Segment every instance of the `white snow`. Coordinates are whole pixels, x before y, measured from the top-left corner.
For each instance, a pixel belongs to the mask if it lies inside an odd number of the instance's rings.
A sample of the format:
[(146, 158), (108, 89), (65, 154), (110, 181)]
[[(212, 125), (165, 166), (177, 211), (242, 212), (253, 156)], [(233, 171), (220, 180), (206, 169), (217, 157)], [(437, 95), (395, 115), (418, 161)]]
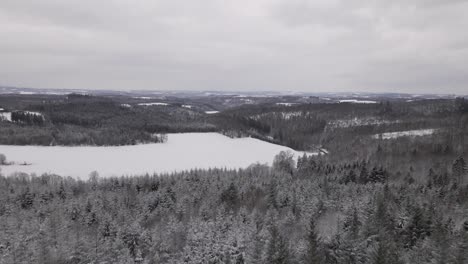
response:
[[(167, 143), (146, 144), (130, 146), (115, 146), (107, 147), (85, 146), (70, 147), (58, 146), (20, 146), (0, 145), (0, 153), (6, 154), (7, 160), (15, 164), (0, 167), (3, 174), (8, 175), (15, 172), (35, 173), (39, 175), (43, 173), (54, 173), (64, 176), (71, 176), (86, 179), (91, 171), (96, 171), (103, 177), (109, 176), (136, 175), (155, 172), (160, 173), (187, 170), (197, 168), (244, 168), (254, 163), (271, 163), (275, 155), (282, 151), (292, 151), (296, 157), (302, 156), (304, 152), (295, 151), (287, 147), (274, 144), (252, 138), (239, 138), (233, 139), (217, 133), (186, 133), (182, 134), (168, 134)], [(19, 165), (23, 163), (32, 164), (27, 166)], [(316, 153), (306, 153), (310, 155), (316, 155)]]
[(11, 116), (11, 112), (0, 112), (0, 120), (12, 121)]
[(21, 111), (27, 114), (38, 116), (42, 116), (42, 114), (38, 112), (25, 111)]
[(131, 105), (129, 104), (122, 104), (119, 106), (127, 108), (131, 108)]
[(276, 105), (287, 106), (291, 106), (296, 104), (298, 103), (276, 103)]
[(389, 120), (379, 119), (371, 117), (359, 118), (356, 117), (352, 119), (341, 119), (330, 121), (328, 124), (329, 127), (336, 128), (356, 127), (357, 126), (377, 125), (388, 124), (400, 123), (402, 121), (396, 120)]
[(186, 108), (191, 109), (193, 107), (190, 105), (182, 105), (183, 108)]
[(369, 104), (374, 104), (378, 103), (376, 101), (364, 100), (348, 99), (344, 100), (339, 100), (340, 103), (352, 103)]
[(137, 105), (142, 106), (165, 106), (169, 105), (168, 103), (158, 102), (154, 102), (150, 103), (140, 103)]
[(418, 130), (412, 130), (395, 132), (391, 132), (373, 135), (373, 138), (377, 138), (377, 139), (381, 137), (383, 139), (392, 139), (405, 136), (413, 137), (420, 136), (424, 136), (433, 134), (436, 130), (434, 129), (422, 129)]
[(205, 111), (206, 114), (214, 114), (219, 113), (219, 111)]

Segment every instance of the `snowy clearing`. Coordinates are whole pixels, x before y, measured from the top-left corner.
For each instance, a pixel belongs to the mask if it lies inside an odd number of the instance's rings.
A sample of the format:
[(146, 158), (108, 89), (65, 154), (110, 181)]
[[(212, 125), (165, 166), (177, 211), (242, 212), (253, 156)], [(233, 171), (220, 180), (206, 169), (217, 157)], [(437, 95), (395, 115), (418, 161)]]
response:
[(10, 121), (12, 121), (11, 116), (11, 112), (0, 112), (0, 121), (3, 120), (12, 122)]
[(299, 103), (276, 103), (276, 105), (285, 106), (292, 106), (297, 104)]
[(437, 129), (422, 129), (418, 130), (411, 130), (407, 131), (391, 132), (373, 135), (373, 138), (375, 138), (379, 139), (380, 137), (383, 139), (392, 139), (400, 137), (407, 136), (413, 137), (420, 136), (432, 135), (436, 130)]
[(348, 99), (344, 100), (339, 100), (340, 103), (351, 103), (368, 104), (374, 104), (378, 103), (376, 101), (364, 100)]
[(186, 108), (191, 109), (192, 107), (192, 105), (182, 105), (183, 108)]
[(154, 102), (150, 103), (140, 103), (137, 105), (142, 106), (166, 106), (170, 105), (168, 103), (158, 102)]
[[(96, 147), (92, 146), (66, 147), (62, 146), (10, 146), (0, 145), (0, 152), (6, 155), (7, 161), (15, 163), (13, 165), (1, 166), (2, 174), (7, 175), (17, 172), (35, 173), (39, 175), (43, 173), (54, 173), (64, 176), (71, 176), (86, 179), (91, 171), (97, 171), (102, 176), (108, 176), (135, 175), (155, 172), (160, 173), (187, 170), (197, 168), (205, 169), (210, 168), (244, 168), (254, 163), (266, 163), (271, 164), (275, 155), (282, 151), (292, 151), (296, 157), (305, 154), (286, 147), (251, 138), (239, 138), (233, 139), (217, 133), (186, 133), (182, 134), (169, 134), (167, 143), (127, 146)], [(19, 165), (24, 163), (32, 165)], [(306, 153), (312, 155), (317, 153)]]
[(215, 114), (219, 113), (219, 111), (205, 111), (206, 114)]

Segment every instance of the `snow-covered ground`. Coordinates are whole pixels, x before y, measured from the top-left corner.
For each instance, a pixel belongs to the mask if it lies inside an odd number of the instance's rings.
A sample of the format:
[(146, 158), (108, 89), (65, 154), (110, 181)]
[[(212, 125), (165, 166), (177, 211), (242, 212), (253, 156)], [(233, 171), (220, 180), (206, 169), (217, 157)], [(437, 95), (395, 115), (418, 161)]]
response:
[(42, 116), (42, 114), (38, 112), (26, 111), (21, 111), (27, 114), (38, 116)]
[(347, 99), (345, 100), (339, 100), (340, 103), (352, 103), (369, 104), (373, 104), (377, 103), (376, 101), (366, 100), (361, 100), (351, 99)]
[[(134, 175), (155, 172), (159, 173), (186, 170), (194, 168), (243, 168), (257, 162), (271, 164), (275, 155), (282, 151), (289, 150), (293, 152), (296, 157), (305, 153), (294, 151), (287, 147), (273, 144), (253, 138), (239, 138), (233, 139), (217, 133), (186, 133), (182, 134), (169, 134), (167, 143), (149, 144), (130, 146), (97, 147), (93, 146), (67, 147), (59, 146), (10, 146), (0, 145), (0, 152), (6, 155), (8, 161), (15, 164), (0, 167), (4, 175), (9, 175), (14, 172), (35, 173), (39, 175), (43, 173), (54, 173), (64, 176), (71, 176), (86, 179), (91, 171), (96, 171), (102, 176)], [(19, 165), (25, 163), (31, 165)]]
[(206, 114), (215, 114), (219, 113), (219, 111), (205, 111)]
[(154, 102), (150, 103), (140, 103), (137, 105), (142, 106), (166, 106), (170, 105), (168, 103), (158, 102)]
[(374, 117), (359, 118), (355, 117), (357, 118), (349, 119), (345, 119), (333, 120), (328, 123), (328, 126), (334, 128), (339, 128), (354, 127), (358, 126), (375, 125), (392, 124), (396, 123), (400, 123), (402, 121), (396, 120), (389, 120), (373, 118)]
[(0, 112), (0, 121), (3, 120), (12, 122), (11, 121), (11, 112)]
[(281, 103), (276, 103), (276, 105), (287, 106), (292, 106), (298, 104), (296, 103), (285, 103), (279, 102)]
[(424, 136), (433, 134), (436, 130), (434, 129), (422, 129), (418, 130), (411, 130), (405, 131), (391, 132), (373, 135), (374, 138), (390, 139), (406, 136), (413, 137), (420, 136)]

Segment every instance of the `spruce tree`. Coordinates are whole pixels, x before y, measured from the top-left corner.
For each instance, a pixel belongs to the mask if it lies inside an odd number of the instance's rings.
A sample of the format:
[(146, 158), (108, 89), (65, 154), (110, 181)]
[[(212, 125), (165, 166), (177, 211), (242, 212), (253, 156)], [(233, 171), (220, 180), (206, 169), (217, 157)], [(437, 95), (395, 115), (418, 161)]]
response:
[(463, 183), (464, 177), (467, 171), (467, 166), (465, 161), (463, 157), (459, 156), (455, 161), (452, 166), (452, 171), (454, 176), (457, 180), (459, 184)]
[(320, 250), (320, 241), (315, 229), (315, 222), (314, 218), (311, 218), (309, 222), (308, 231), (306, 239), (307, 243), (307, 249), (306, 254), (304, 258), (304, 263), (313, 264), (317, 264), (322, 263), (323, 259)]

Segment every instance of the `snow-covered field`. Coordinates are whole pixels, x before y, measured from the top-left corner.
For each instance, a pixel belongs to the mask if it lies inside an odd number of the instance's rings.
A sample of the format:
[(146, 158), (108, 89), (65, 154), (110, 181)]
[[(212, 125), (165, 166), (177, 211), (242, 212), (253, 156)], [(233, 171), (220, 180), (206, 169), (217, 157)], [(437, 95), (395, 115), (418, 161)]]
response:
[(0, 112), (0, 120), (11, 121), (11, 112)]
[(292, 106), (297, 104), (299, 103), (287, 103), (279, 102), (281, 103), (276, 103), (276, 105), (287, 106)]
[[(217, 133), (185, 133), (183, 134), (169, 134), (167, 143), (156, 144), (146, 144), (131, 146), (118, 146), (106, 147), (84, 146), (76, 147), (50, 146), (10, 146), (0, 145), (0, 152), (6, 155), (7, 161), (15, 163), (13, 165), (1, 166), (2, 174), (9, 175), (14, 172), (35, 173), (39, 175), (43, 173), (54, 173), (64, 176), (71, 176), (86, 179), (91, 171), (96, 171), (102, 176), (134, 175), (154, 172), (159, 173), (186, 170), (194, 168), (242, 168), (258, 162), (271, 164), (273, 157), (281, 151), (288, 150), (292, 151), (296, 157), (304, 152), (296, 152), (287, 147), (277, 145), (251, 138), (233, 139)], [(24, 163), (31, 165), (19, 165)]]
[(158, 102), (154, 102), (150, 103), (140, 103), (137, 105), (142, 106), (166, 106), (170, 105), (168, 103)]
[(413, 137), (420, 136), (424, 136), (433, 134), (436, 130), (434, 129), (422, 129), (418, 130), (411, 130), (407, 131), (391, 132), (373, 135), (374, 138), (391, 139), (406, 136)]
[(375, 104), (378, 102), (369, 100), (362, 100), (350, 99), (346, 99), (344, 100), (339, 100), (340, 103), (352, 103), (369, 104)]

